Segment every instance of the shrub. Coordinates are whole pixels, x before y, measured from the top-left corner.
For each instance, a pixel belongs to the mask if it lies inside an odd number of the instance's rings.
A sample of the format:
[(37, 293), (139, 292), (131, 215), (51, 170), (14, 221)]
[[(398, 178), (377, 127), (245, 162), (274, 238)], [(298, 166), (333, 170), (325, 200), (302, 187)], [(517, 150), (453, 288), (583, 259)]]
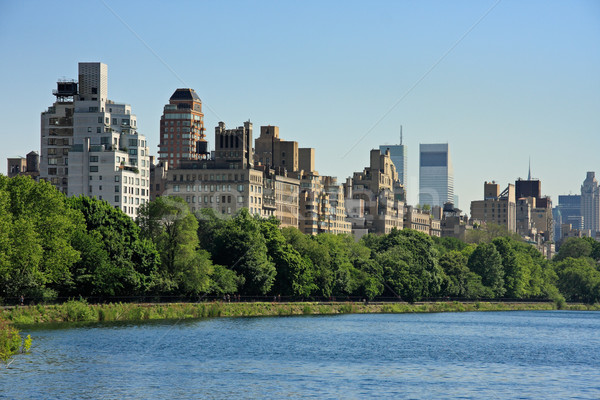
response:
[(97, 316), (93, 309), (89, 306), (85, 300), (70, 300), (62, 305), (64, 316), (65, 321), (69, 322), (88, 321), (93, 321), (97, 320)]

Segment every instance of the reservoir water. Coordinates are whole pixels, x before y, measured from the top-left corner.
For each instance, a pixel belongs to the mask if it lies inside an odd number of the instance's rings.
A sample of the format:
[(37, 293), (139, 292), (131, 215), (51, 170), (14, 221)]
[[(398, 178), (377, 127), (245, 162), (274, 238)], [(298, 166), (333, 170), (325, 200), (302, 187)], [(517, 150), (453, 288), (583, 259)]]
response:
[(124, 324), (63, 325), (59, 328), (21, 329), (35, 338), (31, 354), (17, 357), (9, 369), (0, 370), (0, 398), (13, 399), (294, 399), (410, 398), (417, 399), (600, 399), (600, 312), (531, 311), (527, 312), (497, 312), (418, 314), (385, 314), (252, 318), (227, 318)]

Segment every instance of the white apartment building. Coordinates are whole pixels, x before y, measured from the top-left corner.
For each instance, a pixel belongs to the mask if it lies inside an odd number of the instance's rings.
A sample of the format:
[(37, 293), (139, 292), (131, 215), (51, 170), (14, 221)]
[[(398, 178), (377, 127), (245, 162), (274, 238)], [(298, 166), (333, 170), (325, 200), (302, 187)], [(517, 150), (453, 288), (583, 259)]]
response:
[[(42, 137), (41, 178), (48, 180), (70, 196), (84, 195), (97, 198), (123, 210), (129, 216), (136, 217), (139, 206), (149, 201), (150, 173), (149, 153), (145, 136), (138, 134), (136, 116), (132, 114), (130, 105), (113, 102), (107, 98), (107, 65), (100, 63), (79, 63), (79, 81), (61, 90), (60, 81), (56, 102), (48, 111), (42, 114)], [(60, 127), (62, 135), (52, 135), (56, 125)]]

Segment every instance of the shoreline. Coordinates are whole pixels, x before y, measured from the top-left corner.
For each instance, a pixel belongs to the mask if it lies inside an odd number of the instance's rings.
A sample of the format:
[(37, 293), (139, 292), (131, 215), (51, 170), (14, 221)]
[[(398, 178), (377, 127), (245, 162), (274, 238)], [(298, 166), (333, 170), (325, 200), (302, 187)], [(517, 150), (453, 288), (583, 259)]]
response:
[[(169, 303), (165, 304), (141, 303), (88, 304), (84, 301), (71, 301), (58, 305), (17, 306), (11, 309), (7, 308), (0, 311), (0, 318), (19, 326), (37, 325), (51, 323), (88, 322), (122, 321), (127, 322), (176, 319), (196, 319), (220, 317), (248, 317), (314, 315), (401, 313), (420, 313), (494, 311), (535, 311), (559, 309), (553, 302), (460, 302), (391, 303), (332, 302), (334, 303), (310, 302), (287, 303), (271, 302), (233, 303), (222, 302), (200, 303)], [(600, 304), (589, 305), (581, 304), (564, 304), (560, 309), (577, 311), (600, 311)]]

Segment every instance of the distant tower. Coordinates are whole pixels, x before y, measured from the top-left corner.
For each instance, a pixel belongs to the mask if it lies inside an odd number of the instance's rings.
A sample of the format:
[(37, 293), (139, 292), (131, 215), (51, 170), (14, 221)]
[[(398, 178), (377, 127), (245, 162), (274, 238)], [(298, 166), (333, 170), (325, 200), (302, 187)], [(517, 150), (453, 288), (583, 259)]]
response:
[(587, 175), (581, 187), (581, 214), (583, 217), (584, 229), (588, 229), (592, 231), (592, 234), (600, 230), (600, 192), (598, 182), (595, 177), (595, 172), (587, 172)]
[(419, 203), (422, 205), (438, 206), (443, 207), (445, 203), (454, 201), (454, 182), (453, 169), (451, 159), (449, 152), (449, 145), (447, 144), (420, 144), (420, 159), (419, 182)]
[(391, 159), (395, 167), (398, 174), (399, 180), (403, 187), (406, 193), (408, 180), (407, 177), (407, 147), (403, 144), (402, 129), (402, 125), (400, 128), (400, 144), (396, 145), (380, 145), (379, 149), (382, 155), (386, 153), (387, 150), (389, 150)]
[(201, 100), (193, 89), (181, 88), (175, 91), (169, 100), (169, 104), (165, 105), (160, 124), (159, 160), (168, 164), (169, 168), (178, 168), (181, 160), (199, 160), (208, 158), (208, 152), (203, 117)]

